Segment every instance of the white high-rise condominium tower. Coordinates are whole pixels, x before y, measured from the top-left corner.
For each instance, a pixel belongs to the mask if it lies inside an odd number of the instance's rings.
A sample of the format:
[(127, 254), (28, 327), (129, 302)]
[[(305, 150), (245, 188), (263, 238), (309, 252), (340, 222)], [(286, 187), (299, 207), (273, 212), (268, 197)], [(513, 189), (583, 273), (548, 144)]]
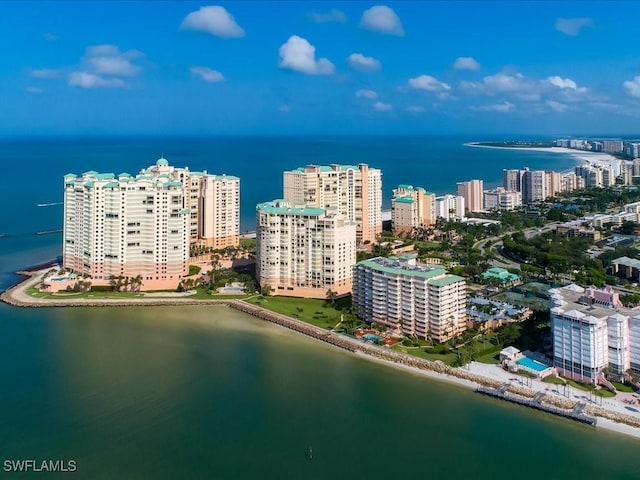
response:
[(199, 243), (220, 248), (239, 243), (239, 181), (237, 177), (213, 175), (170, 166), (166, 159), (161, 158), (152, 166), (142, 170), (138, 175), (86, 172), (80, 176), (69, 174), (64, 177), (64, 231), (63, 264), (75, 272), (89, 275), (93, 285), (108, 285), (114, 277), (142, 277), (142, 289), (175, 288), (184, 274), (188, 273), (189, 245)]
[(541, 170), (526, 170), (523, 175), (522, 180), (522, 201), (527, 204), (545, 200), (547, 197), (547, 181), (546, 172)]
[(550, 311), (553, 340), (553, 350), (554, 364), (563, 375), (585, 383), (596, 383), (598, 377), (603, 375), (606, 368), (615, 378), (622, 379), (630, 368), (636, 374), (640, 372), (640, 316), (632, 309), (623, 308), (618, 295), (610, 286), (600, 290), (594, 287), (584, 288), (574, 285), (550, 290), (552, 306)]
[(90, 276), (93, 285), (108, 285), (112, 279), (120, 276), (132, 278), (142, 276), (142, 289), (176, 288), (181, 278), (188, 273), (189, 244), (188, 239), (188, 209), (184, 207), (184, 190), (182, 181), (170, 177), (170, 168), (166, 160), (160, 159), (154, 167), (143, 171), (135, 177), (125, 173), (116, 176), (112, 173), (86, 172), (80, 176), (69, 174), (65, 176), (64, 205), (63, 266), (77, 273)]
[(365, 164), (353, 165), (341, 165), (333, 164), (329, 166), (321, 166), (311, 165), (293, 170), (284, 172), (284, 199), (298, 205), (303, 204), (311, 207), (334, 208), (356, 224), (358, 242), (373, 242), (382, 231), (382, 192), (381, 171)]
[(352, 266), (356, 261), (356, 225), (335, 209), (327, 209), (294, 204), (285, 200), (275, 200), (257, 205), (257, 231), (256, 235), (257, 245), (256, 275), (261, 288), (269, 286), (271, 294), (312, 298), (326, 298), (328, 289), (342, 296), (351, 292), (352, 284)]

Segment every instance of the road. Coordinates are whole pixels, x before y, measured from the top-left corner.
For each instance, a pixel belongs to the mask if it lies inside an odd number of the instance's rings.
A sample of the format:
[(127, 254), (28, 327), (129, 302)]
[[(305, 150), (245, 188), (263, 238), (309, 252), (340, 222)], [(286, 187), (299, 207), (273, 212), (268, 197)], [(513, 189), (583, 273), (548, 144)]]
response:
[[(496, 257), (489, 262), (495, 267), (518, 269), (520, 268), (520, 263), (507, 258), (502, 255), (503, 237), (509, 234), (504, 234), (506, 235), (490, 237), (479, 241), (474, 244), (474, 248), (480, 249), (479, 250), (484, 253), (487, 244), (492, 243), (491, 251)], [(555, 222), (546, 225), (540, 228), (532, 228), (524, 230), (523, 232), (526, 239), (530, 239), (538, 235), (554, 230), (556, 226), (560, 222)]]

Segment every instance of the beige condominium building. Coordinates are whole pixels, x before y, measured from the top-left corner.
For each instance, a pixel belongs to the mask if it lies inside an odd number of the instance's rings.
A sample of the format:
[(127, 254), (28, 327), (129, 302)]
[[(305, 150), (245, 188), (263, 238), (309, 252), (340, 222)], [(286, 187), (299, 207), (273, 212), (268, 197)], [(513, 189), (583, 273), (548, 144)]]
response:
[(457, 183), (457, 190), (458, 196), (462, 196), (465, 200), (466, 212), (478, 212), (484, 210), (483, 199), (483, 180), (475, 180)]
[(464, 278), (454, 275), (448, 274), (443, 267), (418, 264), (414, 255), (404, 255), (399, 257), (378, 257), (362, 261), (354, 265), (352, 303), (358, 316), (368, 322), (374, 322), (401, 329), (403, 334), (424, 339), (430, 338), (438, 342), (445, 342), (463, 332), (466, 324), (466, 284)]
[(350, 293), (352, 285), (352, 266), (356, 261), (356, 225), (335, 209), (327, 209), (294, 204), (286, 200), (275, 200), (267, 203), (258, 204), (256, 208), (257, 244), (256, 276), (263, 291), (268, 284), (270, 294), (325, 299), (329, 289), (339, 296)]
[(365, 164), (353, 165), (341, 165), (333, 164), (328, 166), (321, 166), (311, 165), (284, 172), (284, 198), (295, 204), (304, 204), (310, 207), (333, 208), (356, 224), (358, 242), (374, 242), (376, 238), (382, 231), (382, 192), (381, 171)]
[(208, 246), (218, 249), (226, 247), (239, 245), (240, 235), (240, 181), (238, 177), (225, 175), (215, 175), (206, 172), (191, 171), (187, 168), (175, 168), (171, 173), (184, 183), (185, 193), (185, 207), (190, 209), (188, 230), (190, 243)]
[(89, 275), (93, 285), (108, 285), (114, 277), (142, 278), (142, 289), (155, 289), (176, 288), (182, 277), (188, 273), (189, 244), (199, 242), (220, 247), (237, 244), (239, 240), (239, 180), (235, 177), (220, 176), (174, 168), (163, 157), (152, 166), (141, 170), (138, 175), (88, 172), (79, 175), (69, 174), (64, 177), (64, 222), (63, 265), (77, 273)]
[(435, 195), (420, 187), (414, 187), (410, 185), (399, 185), (393, 192), (393, 197), (391, 203), (391, 217), (394, 234), (399, 235), (407, 235), (417, 228), (423, 228), (435, 225)]

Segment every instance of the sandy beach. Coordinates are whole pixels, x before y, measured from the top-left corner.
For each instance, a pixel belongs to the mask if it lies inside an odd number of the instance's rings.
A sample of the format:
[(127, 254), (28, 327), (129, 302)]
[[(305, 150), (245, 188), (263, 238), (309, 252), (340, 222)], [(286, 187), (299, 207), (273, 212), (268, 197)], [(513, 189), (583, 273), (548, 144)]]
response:
[[(470, 142), (463, 145), (478, 148), (483, 148), (505, 150), (513, 150), (539, 152), (544, 152), (569, 155), (574, 158), (578, 165), (587, 165), (591, 164), (609, 166), (613, 167), (615, 172), (619, 172), (621, 163), (624, 161), (619, 159), (608, 153), (586, 151), (561, 147), (507, 147), (482, 145), (477, 142)], [(573, 171), (572, 167), (560, 173), (568, 173)]]
[[(359, 357), (416, 375), (474, 390), (483, 385), (501, 383), (511, 383), (516, 389), (543, 392), (554, 399), (553, 385), (535, 381), (530, 388), (518, 386), (518, 378), (514, 379), (514, 375), (504, 371), (495, 365), (486, 365), (473, 362), (466, 368), (426, 368), (426, 364), (437, 365), (433, 362), (428, 362), (382, 347), (378, 347), (344, 335), (330, 333), (325, 330), (314, 327), (299, 320), (271, 312), (263, 308), (251, 305), (251, 308), (266, 314), (283, 318), (286, 322), (277, 322), (281, 326), (342, 349), (347, 345), (349, 350)], [(209, 304), (230, 304), (237, 301), (211, 300), (199, 300), (180, 297), (149, 298), (95, 299), (84, 298), (80, 299), (54, 300), (31, 297), (26, 290), (39, 282), (47, 269), (34, 272), (22, 272), (31, 276), (2, 294), (2, 300), (12, 305), (41, 307), (56, 306), (129, 306), (152, 305)], [(602, 428), (618, 433), (640, 438), (640, 428), (608, 419), (594, 413), (597, 417), (597, 428)], [(598, 407), (605, 410), (609, 416), (623, 415), (630, 416), (621, 403), (607, 398), (608, 402)], [(567, 400), (557, 394), (557, 401)], [(630, 415), (640, 421), (640, 414)], [(577, 394), (575, 399), (568, 399), (573, 402), (580, 400)], [(411, 363), (422, 364), (419, 369)]]

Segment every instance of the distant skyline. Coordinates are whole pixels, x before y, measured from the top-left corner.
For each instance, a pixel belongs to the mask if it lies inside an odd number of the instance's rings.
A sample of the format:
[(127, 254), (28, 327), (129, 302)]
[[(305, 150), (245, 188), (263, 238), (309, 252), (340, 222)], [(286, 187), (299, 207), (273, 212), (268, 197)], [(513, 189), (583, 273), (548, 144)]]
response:
[(474, 134), (480, 136), (508, 134), (563, 136), (573, 134), (640, 135), (640, 55), (637, 51), (637, 35), (628, 20), (640, 16), (640, 2), (528, 2), (436, 1), (328, 2), (11, 2), (0, 2), (0, 38), (5, 46), (0, 67), (0, 92), (4, 113), (0, 118), (0, 135), (103, 134)]

